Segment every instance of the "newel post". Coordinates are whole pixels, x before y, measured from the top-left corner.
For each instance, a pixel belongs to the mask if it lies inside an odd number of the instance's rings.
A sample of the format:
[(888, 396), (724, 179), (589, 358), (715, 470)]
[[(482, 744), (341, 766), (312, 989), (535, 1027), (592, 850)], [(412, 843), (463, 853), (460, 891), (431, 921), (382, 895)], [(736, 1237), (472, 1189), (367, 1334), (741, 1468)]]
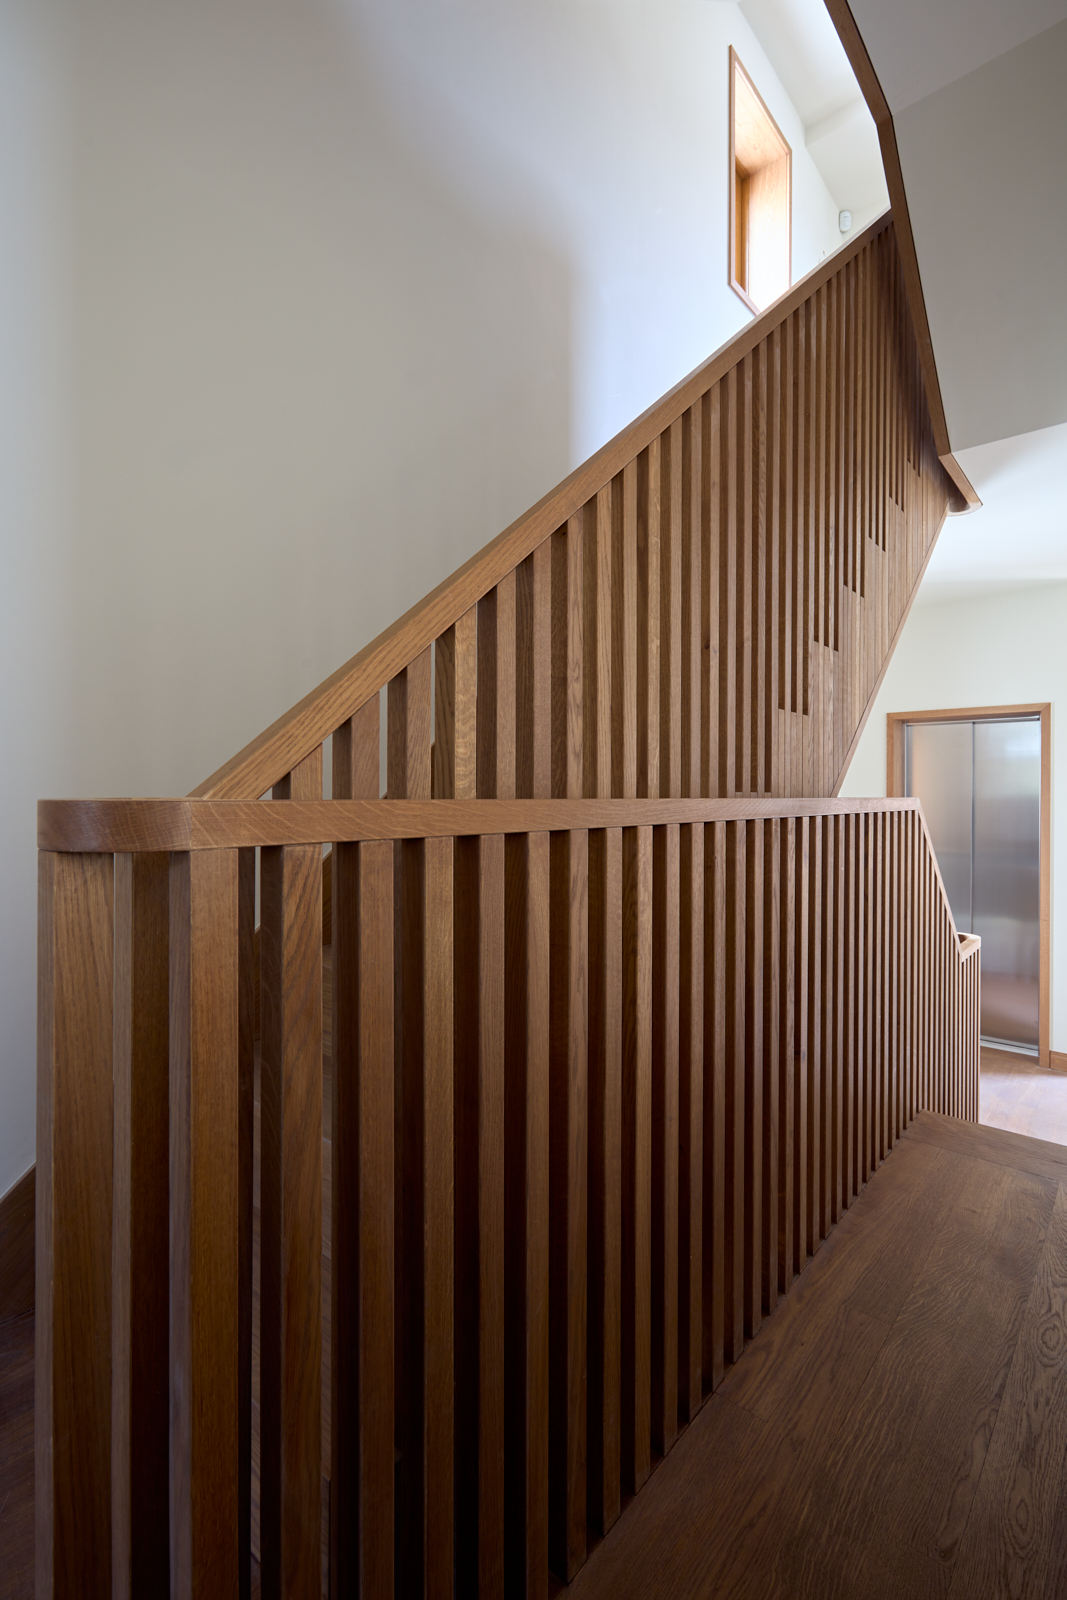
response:
[(113, 857), (109, 854), (72, 854), (43, 851), (39, 854), (35, 1421), (36, 1529), (36, 1594), (42, 1599), (109, 1592), (111, 1588), (111, 1260), (112, 1178)]
[(238, 855), (237, 850), (175, 852), (170, 863), (170, 1507), (172, 1600), (238, 1593), (240, 1556), (238, 1108), (239, 1104)]

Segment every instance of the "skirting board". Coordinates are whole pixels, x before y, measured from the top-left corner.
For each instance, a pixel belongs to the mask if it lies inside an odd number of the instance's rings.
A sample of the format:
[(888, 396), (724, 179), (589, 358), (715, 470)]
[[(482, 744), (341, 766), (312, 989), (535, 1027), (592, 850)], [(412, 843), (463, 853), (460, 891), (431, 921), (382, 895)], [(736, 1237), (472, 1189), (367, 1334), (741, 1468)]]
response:
[(1061, 1072), (1067, 1072), (1067, 1052), (1059, 1052), (1050, 1050), (1049, 1055), (1049, 1066), (1053, 1070)]
[(35, 1166), (31, 1168), (0, 1200), (0, 1322), (33, 1310), (35, 1302)]

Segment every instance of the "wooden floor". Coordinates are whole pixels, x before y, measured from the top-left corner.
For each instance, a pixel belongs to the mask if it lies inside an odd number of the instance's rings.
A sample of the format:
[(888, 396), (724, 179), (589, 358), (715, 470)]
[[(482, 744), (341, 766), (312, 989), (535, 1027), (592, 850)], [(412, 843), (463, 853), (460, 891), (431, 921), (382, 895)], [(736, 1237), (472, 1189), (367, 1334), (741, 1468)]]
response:
[(649, 1483), (570, 1586), (572, 1600), (648, 1600), (727, 1596), (824, 1600), (905, 1600), (1067, 1596), (1067, 1148), (922, 1113)]
[[(982, 1121), (1016, 1126), (1015, 1135), (923, 1115), (906, 1135), (700, 1415), (570, 1588), (575, 1597), (819, 1597), (911, 1597), (1067, 1596), (1067, 1149), (1018, 1136), (1042, 1128), (1067, 1145), (1067, 1074), (1047, 1073), (1025, 1057), (982, 1051)], [(12, 1600), (33, 1596), (33, 1315), (0, 1324), (0, 1597)]]
[(32, 1312), (0, 1323), (0, 1595), (5, 1600), (32, 1600), (34, 1593), (34, 1469), (33, 1438), (34, 1408), (34, 1316)]
[(980, 1104), (979, 1119), (983, 1124), (1026, 1134), (1067, 1145), (1067, 1072), (1054, 1071), (1038, 1066), (1036, 1058), (984, 1046), (981, 1053)]

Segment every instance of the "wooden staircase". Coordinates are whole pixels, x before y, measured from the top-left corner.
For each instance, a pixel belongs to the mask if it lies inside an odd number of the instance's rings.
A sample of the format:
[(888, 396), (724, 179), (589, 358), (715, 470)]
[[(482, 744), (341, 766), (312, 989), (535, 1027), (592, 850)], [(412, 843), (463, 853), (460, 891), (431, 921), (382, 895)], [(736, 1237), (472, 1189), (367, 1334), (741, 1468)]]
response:
[[(888, 215), (813, 274), (184, 801), (41, 802), (37, 1491), (38, 1593), (250, 1593), (254, 1350), (258, 1361), (259, 1537), (264, 1595), (542, 1595), (583, 1566), (589, 1530), (606, 1533), (921, 1107), (977, 1117), (978, 941), (958, 938), (917, 803), (834, 799), (946, 512), (962, 502), (935, 449)], [(330, 1234), (328, 1560), (322, 1555), (323, 1218)], [(330, 1041), (329, 1174), (323, 1183), (323, 1039)], [(253, 1172), (259, 1171), (259, 1241), (253, 1304)], [(323, 941), (331, 945), (332, 1004), (323, 1008)], [(330, 740), (332, 798), (323, 797), (323, 745)], [(254, 1133), (257, 1036), (261, 1133)]]

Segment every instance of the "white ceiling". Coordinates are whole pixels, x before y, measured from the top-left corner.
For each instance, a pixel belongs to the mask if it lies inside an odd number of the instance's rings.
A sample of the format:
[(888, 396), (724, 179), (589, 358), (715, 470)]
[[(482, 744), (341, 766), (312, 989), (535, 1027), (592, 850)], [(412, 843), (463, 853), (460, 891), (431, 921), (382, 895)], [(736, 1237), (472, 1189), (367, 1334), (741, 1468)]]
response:
[(1067, 423), (962, 451), (957, 457), (984, 502), (980, 510), (966, 516), (949, 518), (941, 532), (916, 603), (929, 603), (1016, 585), (1067, 580), (1067, 502), (1062, 489), (1067, 480)]
[(891, 108), (951, 446), (984, 503), (973, 515), (949, 520), (940, 537), (919, 597), (921, 603), (997, 588), (1067, 579), (1067, 169), (1067, 0), (850, 0), (852, 11)]
[(838, 207), (852, 212), (854, 234), (889, 205), (877, 131), (823, 0), (741, 0), (740, 10), (755, 33), (805, 126), (806, 146)]
[(893, 114), (1000, 56), (1067, 18), (1067, 0), (850, 0), (852, 12)]
[(806, 128), (816, 124), (860, 97), (857, 82), (823, 0), (741, 0), (739, 9), (756, 34)]

